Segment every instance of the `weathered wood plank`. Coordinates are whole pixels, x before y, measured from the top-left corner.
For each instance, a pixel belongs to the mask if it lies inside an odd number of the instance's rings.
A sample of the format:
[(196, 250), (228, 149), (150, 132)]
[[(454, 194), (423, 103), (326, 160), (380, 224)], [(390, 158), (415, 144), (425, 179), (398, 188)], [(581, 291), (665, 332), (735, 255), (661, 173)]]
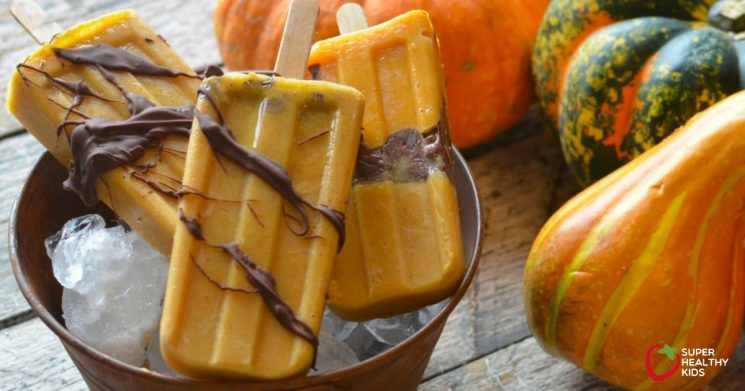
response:
[(538, 130), (539, 123), (535, 115), (522, 124), (519, 130), (528, 134), (527, 138), (499, 146), (469, 161), (470, 168), (476, 179), (483, 205), (487, 228), (485, 232), (484, 244), (479, 273), (472, 286), (460, 305), (453, 314), (434, 353), (424, 378), (429, 378), (525, 338), (529, 333), (523, 312), (522, 293), (522, 279), (524, 263), (535, 235), (558, 204), (576, 191), (576, 186), (572, 180), (559, 195), (552, 190), (560, 183), (556, 180), (564, 172), (563, 159), (553, 135)]
[[(421, 384), (421, 391), (498, 389), (513, 390), (617, 390), (605, 383), (564, 361), (548, 356), (531, 337), (483, 357)], [(36, 389), (73, 390), (86, 389), (83, 381), (58, 340), (43, 324), (38, 318), (19, 325), (0, 331), (0, 371), (6, 390)], [(712, 391), (731, 391), (745, 389), (745, 338), (742, 339), (737, 352), (730, 362), (729, 367), (704, 390)]]
[(13, 204), (17, 196), (18, 192), (34, 163), (45, 149), (33, 138), (28, 133), (8, 138), (0, 141), (0, 325), (7, 319), (29, 309), (28, 305), (22, 296), (14, 279), (9, 261), (8, 246), (8, 223)]
[(2, 390), (61, 390), (70, 391), (87, 389), (78, 371), (55, 335), (37, 318), (0, 331), (0, 374), (2, 378)]
[[(133, 9), (158, 31), (191, 66), (200, 70), (210, 64), (217, 64), (221, 62), (212, 26), (212, 13), (216, 2), (211, 0), (154, 1), (146, 0), (39, 0), (40, 4), (61, 27), (66, 28), (83, 21), (121, 9)], [(37, 46), (33, 39), (25, 33), (8, 12), (12, 0), (0, 0), (0, 106), (5, 107), (7, 85), (12, 70), (21, 60), (32, 52)], [(0, 113), (0, 136), (17, 130), (22, 127), (4, 108)]]
[(727, 369), (714, 380), (705, 390), (715, 390), (726, 391), (745, 390), (745, 337), (744, 335), (740, 342), (737, 350), (734, 356), (729, 361)]
[[(420, 391), (463, 390), (485, 390), (489, 389), (520, 390), (617, 390), (617, 388), (601, 381), (569, 363), (549, 356), (541, 349), (535, 339), (531, 337), (520, 342), (502, 349), (421, 384)], [(727, 369), (708, 386), (705, 390), (745, 390), (745, 338), (743, 338), (736, 354), (731, 360)]]

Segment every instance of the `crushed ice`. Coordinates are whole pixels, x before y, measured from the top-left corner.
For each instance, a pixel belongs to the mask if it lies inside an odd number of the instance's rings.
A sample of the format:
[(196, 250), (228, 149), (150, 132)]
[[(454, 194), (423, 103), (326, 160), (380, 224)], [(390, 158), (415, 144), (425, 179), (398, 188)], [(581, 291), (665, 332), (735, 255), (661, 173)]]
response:
[(414, 334), (428, 323), (445, 307), (449, 300), (445, 300), (416, 311), (389, 318), (371, 320), (364, 322), (349, 322), (342, 319), (329, 310), (325, 310), (323, 321), (319, 335), (319, 346), (316, 369), (310, 374), (320, 374), (334, 372), (350, 366), (379, 354), (403, 341)]
[(168, 268), (167, 259), (134, 233), (121, 226), (107, 228), (104, 219), (97, 215), (86, 215), (67, 222), (61, 231), (45, 240), (45, 245), (52, 262), (54, 275), (63, 287), (62, 302), (63, 317), (69, 331), (88, 344), (101, 352), (138, 367), (144, 363), (146, 355), (145, 348), (158, 324)]

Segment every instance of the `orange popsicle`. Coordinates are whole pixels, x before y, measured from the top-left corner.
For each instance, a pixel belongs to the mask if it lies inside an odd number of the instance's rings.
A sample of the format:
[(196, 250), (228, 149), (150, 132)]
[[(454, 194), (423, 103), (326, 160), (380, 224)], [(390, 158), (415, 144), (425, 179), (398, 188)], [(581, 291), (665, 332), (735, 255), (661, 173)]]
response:
[(162, 253), (170, 252), (173, 233), (177, 221), (175, 192), (180, 186), (192, 107), (200, 81), (191, 69), (168, 45), (165, 41), (132, 11), (120, 11), (75, 26), (57, 35), (18, 65), (11, 77), (8, 93), (7, 108), (64, 166), (73, 166), (66, 187), (79, 193), (86, 203), (95, 203), (100, 198), (123, 220)]
[[(427, 13), (423, 11), (412, 11), (379, 25), (316, 43), (312, 48), (309, 63), (313, 78), (342, 83), (359, 89), (366, 97), (363, 135), (347, 217), (347, 240), (336, 262), (328, 295), (328, 306), (343, 318), (350, 320), (363, 320), (400, 314), (440, 301), (454, 292), (464, 273), (464, 266), (456, 194), (447, 174), (451, 161), (443, 78), (436, 37)], [(360, 13), (358, 5), (347, 5), (345, 9)], [(339, 20), (347, 20), (342, 9)]]
[[(311, 365), (333, 264), (343, 233), (343, 213), (351, 185), (360, 133), (365, 98), (352, 88), (319, 81), (307, 81), (250, 73), (208, 78), (202, 86), (185, 166), (183, 197), (179, 205), (182, 221), (176, 231), (161, 325), (161, 349), (167, 362), (175, 369), (190, 376), (201, 378), (227, 377), (232, 378), (275, 379), (303, 374)], [(283, 40), (283, 49), (292, 53), (304, 53), (295, 72), (280, 71), (284, 74), (301, 76), (305, 66), (315, 19), (302, 36), (307, 38), (304, 48), (287, 49)], [(293, 22), (296, 6), (311, 7), (316, 2), (295, 0), (286, 24), (297, 29), (297, 20)]]

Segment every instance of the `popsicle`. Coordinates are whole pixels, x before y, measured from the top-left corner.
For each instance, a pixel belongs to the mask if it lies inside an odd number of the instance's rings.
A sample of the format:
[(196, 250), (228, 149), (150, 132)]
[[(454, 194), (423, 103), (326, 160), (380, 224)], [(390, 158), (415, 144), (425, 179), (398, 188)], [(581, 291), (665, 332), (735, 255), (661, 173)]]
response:
[(233, 73), (206, 79), (201, 87), (185, 165), (184, 192), (179, 207), (182, 223), (176, 229), (160, 331), (160, 344), (165, 360), (177, 371), (196, 378), (278, 379), (305, 373), (313, 363), (329, 279), (344, 231), (343, 213), (352, 181), (365, 99), (355, 89), (326, 82), (294, 80), (303, 76), (319, 6), (312, 0), (297, 0), (292, 3), (276, 69), (282, 75)]
[(54, 156), (61, 164), (70, 167), (70, 176), (63, 186), (78, 193), (87, 205), (102, 200), (123, 220), (162, 253), (170, 252), (173, 234), (178, 217), (176, 213), (177, 191), (180, 187), (187, 141), (200, 80), (189, 67), (156, 32), (131, 11), (126, 10), (113, 13), (75, 26), (56, 35), (17, 66), (11, 77), (8, 91), (7, 108)]
[(339, 10), (338, 21), (343, 35), (315, 43), (311, 51), (308, 67), (314, 78), (342, 83), (359, 89), (366, 97), (363, 134), (347, 215), (346, 242), (336, 261), (328, 295), (328, 306), (344, 319), (358, 321), (391, 316), (411, 311), (446, 298), (454, 292), (464, 273), (464, 268), (457, 199), (448, 175), (451, 159), (443, 79), (437, 41), (427, 12), (412, 11), (376, 26), (356, 31), (348, 31), (367, 25), (361, 7), (355, 4), (347, 4)]

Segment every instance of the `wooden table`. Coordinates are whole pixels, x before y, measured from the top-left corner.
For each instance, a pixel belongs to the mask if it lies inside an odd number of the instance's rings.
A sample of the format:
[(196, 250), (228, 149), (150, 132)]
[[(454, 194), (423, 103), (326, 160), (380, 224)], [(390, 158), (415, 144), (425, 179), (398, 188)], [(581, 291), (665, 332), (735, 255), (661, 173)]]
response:
[[(470, 290), (449, 320), (430, 363), (421, 386), (423, 390), (460, 390), (505, 389), (536, 390), (613, 389), (607, 385), (573, 366), (544, 353), (530, 334), (523, 314), (522, 281), (524, 262), (534, 237), (546, 219), (578, 189), (567, 172), (555, 136), (541, 129), (534, 111), (526, 120), (493, 144), (471, 154), (469, 165), (476, 179), (484, 206), (487, 227), (480, 270)], [(43, 390), (85, 390), (85, 384), (56, 337), (35, 316), (18, 290), (8, 262), (7, 240), (0, 241), (0, 389)], [(172, 0), (168, 1), (132, 0), (41, 0), (41, 4), (54, 16), (63, 27), (121, 8), (133, 8), (155, 27), (194, 68), (203, 69), (206, 65), (221, 63), (213, 36), (211, 18), (215, 0)], [(29, 170), (44, 149), (4, 110), (0, 114), (0, 237), (5, 237), (12, 204)], [(0, 17), (0, 101), (4, 105), (7, 81), (13, 67), (36, 46), (6, 11)], [(745, 390), (745, 337), (727, 369), (708, 388), (718, 390)], [(0, 9), (6, 10), (11, 0), (0, 0)]]

